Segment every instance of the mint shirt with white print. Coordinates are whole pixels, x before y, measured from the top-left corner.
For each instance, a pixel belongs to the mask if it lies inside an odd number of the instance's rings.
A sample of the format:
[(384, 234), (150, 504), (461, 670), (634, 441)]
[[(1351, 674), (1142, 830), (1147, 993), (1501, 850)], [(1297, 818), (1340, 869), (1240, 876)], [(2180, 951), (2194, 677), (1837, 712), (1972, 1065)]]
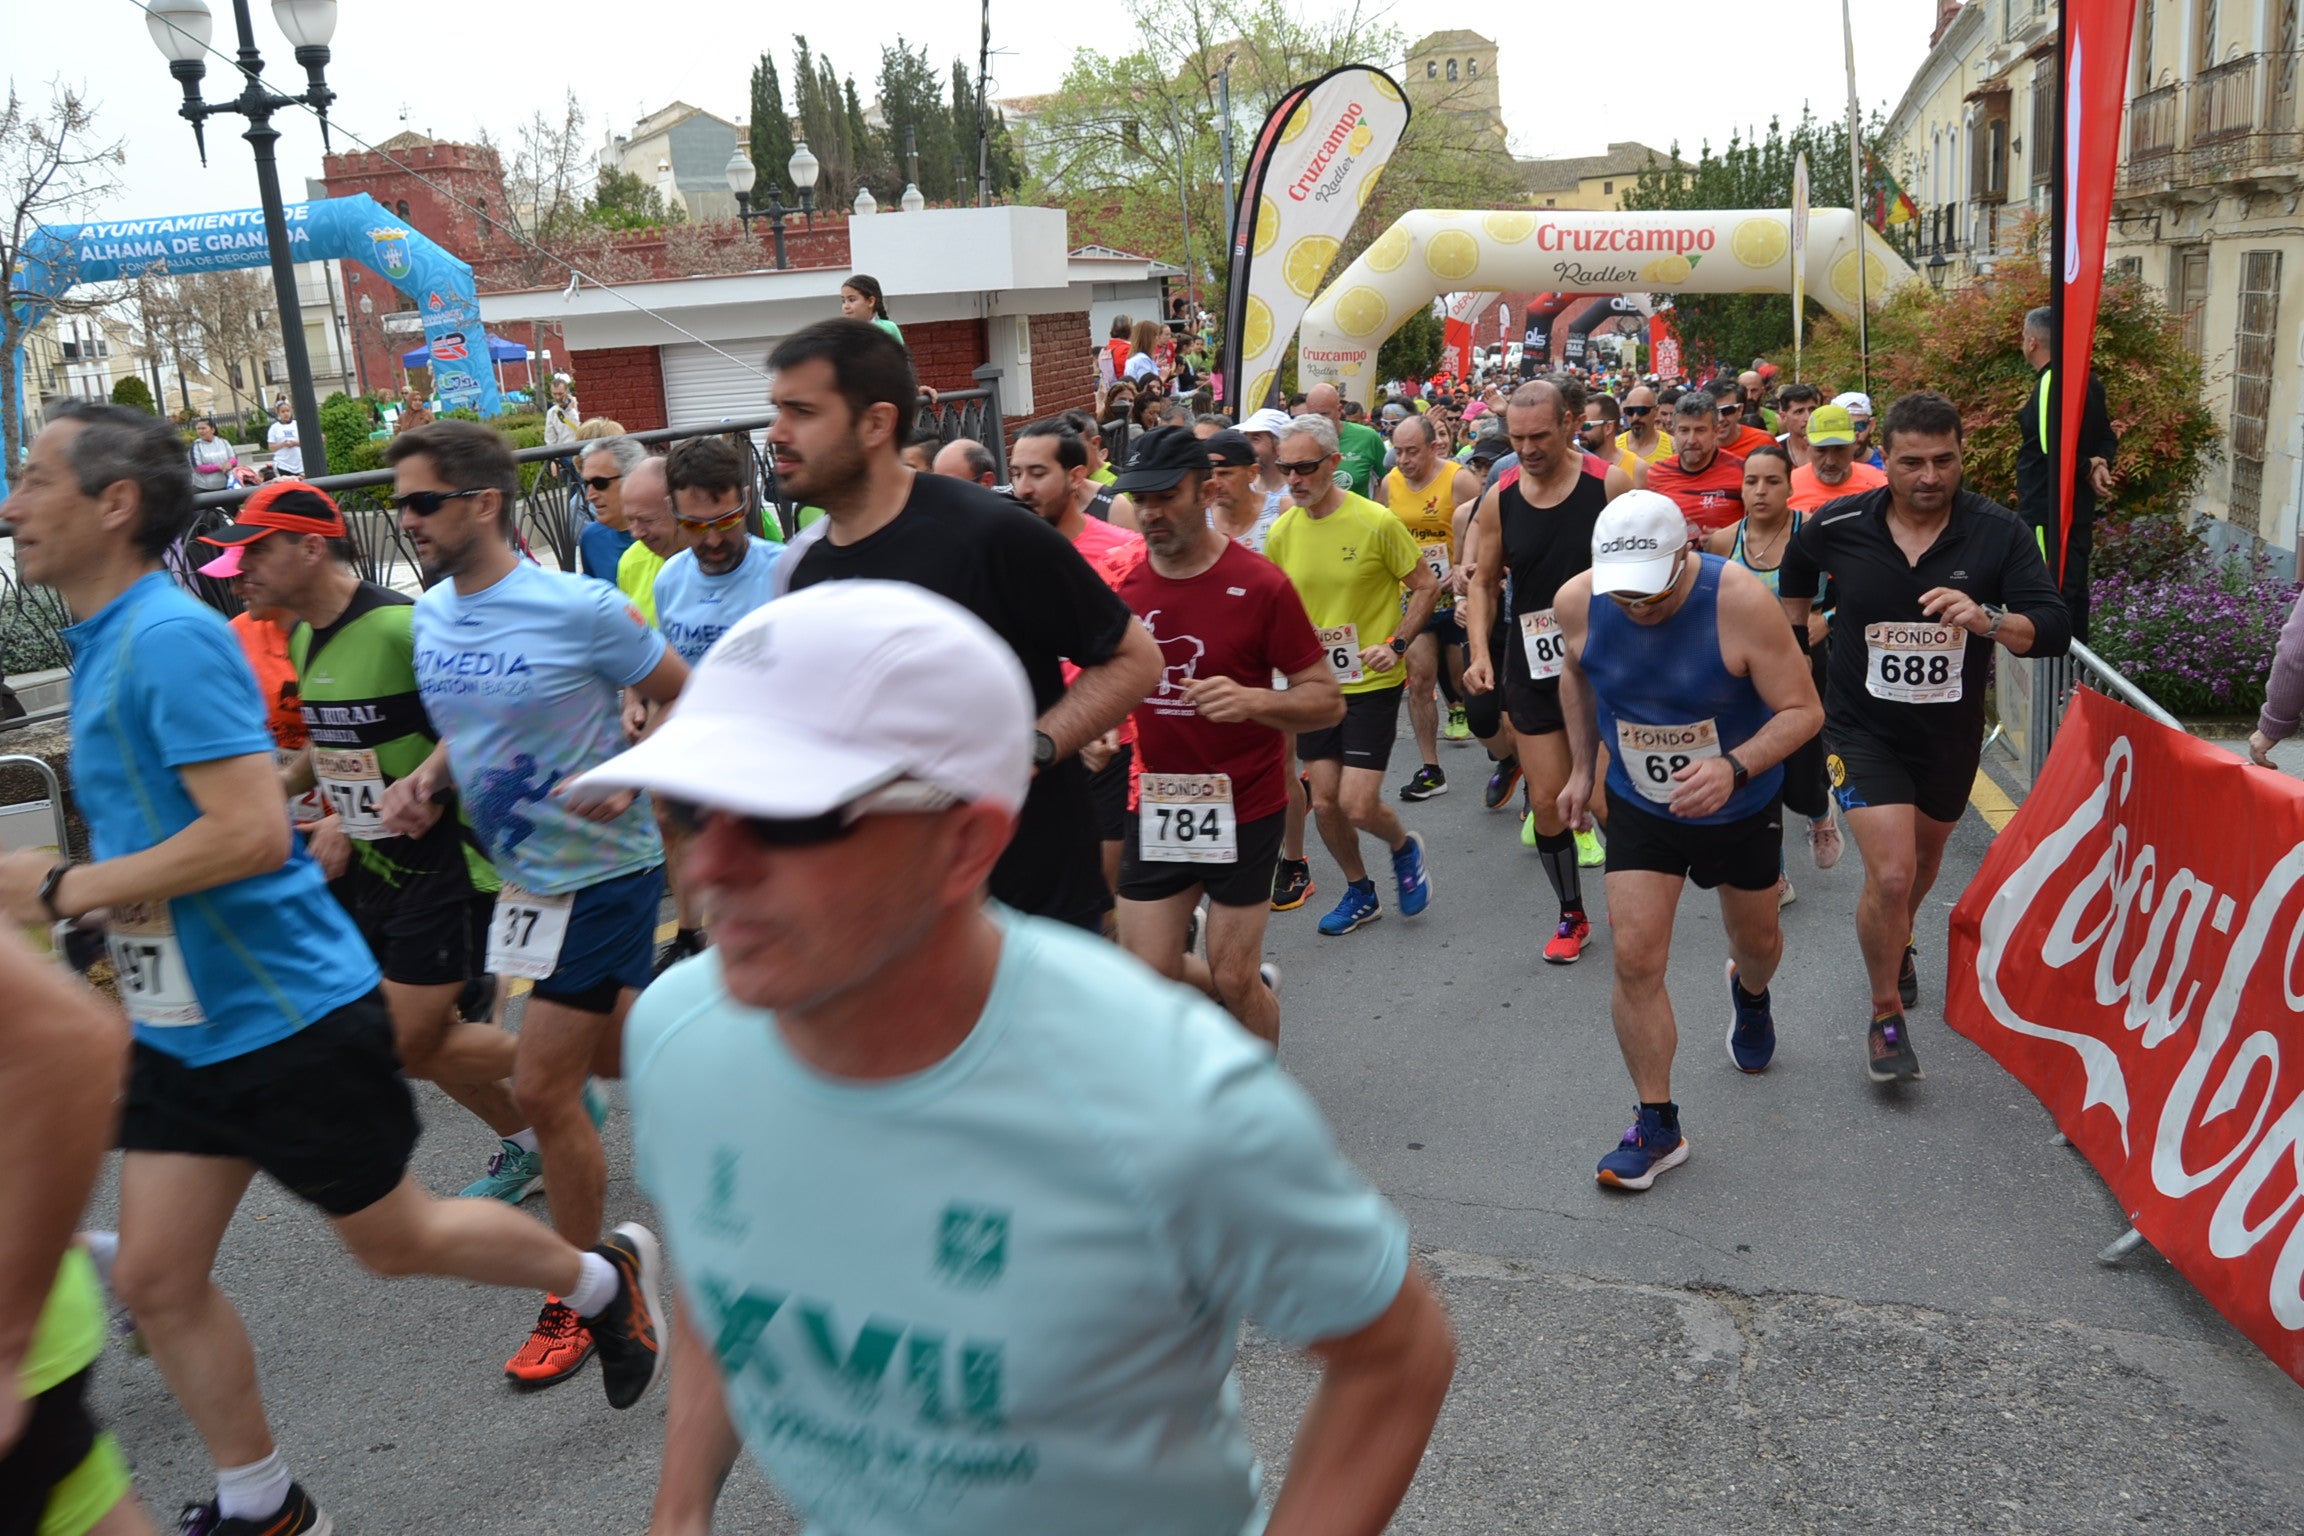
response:
[(716, 1355), (738, 1433), (814, 1536), (1225, 1535), (1260, 1530), (1259, 1478), (1230, 1371), (1241, 1321), (1294, 1344), (1348, 1335), (1372, 1323), (1396, 1297), (1409, 1264), (1406, 1222), (1337, 1151), (1316, 1108), (1265, 1047), (1198, 993), (1160, 981), (1115, 947), (1064, 926), (995, 909), (1004, 937), (995, 983), (975, 1030), (947, 1060), (906, 1079), (868, 1083), (824, 1078), (791, 1054), (772, 1015), (731, 1001), (711, 953), (671, 970), (642, 996), (629, 1021), (626, 1054), (637, 1176), (661, 1212), (693, 1325)]
[(452, 774), (480, 843), (506, 881), (541, 895), (561, 895), (663, 863), (662, 846), (645, 795), (610, 822), (587, 821), (552, 791), (561, 781), (597, 766), (624, 749), (620, 690), (649, 676), (665, 654), (666, 642), (615, 588), (580, 576), (548, 571), (526, 560), (482, 592), (462, 596), (451, 581), (437, 582), (418, 599), (413, 623), (416, 675), (426, 712), (448, 748)]

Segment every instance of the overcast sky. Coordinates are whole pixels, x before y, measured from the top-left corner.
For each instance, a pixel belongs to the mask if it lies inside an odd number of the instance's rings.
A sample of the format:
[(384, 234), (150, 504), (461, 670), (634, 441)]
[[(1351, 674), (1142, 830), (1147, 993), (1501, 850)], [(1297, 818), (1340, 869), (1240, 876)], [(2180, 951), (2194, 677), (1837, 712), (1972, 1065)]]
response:
[[(484, 128), (508, 144), (519, 121), (575, 88), (597, 137), (677, 98), (733, 119), (746, 114), (750, 65), (765, 46), (789, 69), (790, 39), (778, 29), (801, 11), (726, 0), (655, 0), (645, 7), (581, 0), (539, 4), (346, 1), (334, 42), (335, 120), (372, 143), (410, 127), (443, 139), (468, 139)], [(1506, 122), (1516, 153), (1547, 156), (1599, 153), (1610, 140), (1720, 145), (1733, 127), (1798, 116), (1804, 100), (1826, 115), (1845, 108), (1839, 0), (1778, 0), (1750, 7), (1609, 7), (1585, 20), (1546, 4), (1487, 9), (1476, 28), (1498, 40)], [(209, 124), (210, 167), (201, 169), (189, 127), (173, 114), (179, 94), (133, 0), (9, 0), (5, 70), (17, 90), (43, 96), (51, 79), (84, 88), (100, 108), (99, 131), (127, 144), (122, 191), (95, 213), (122, 219), (254, 207), (254, 165), (232, 117)], [(1054, 87), (1078, 43), (1121, 44), (1125, 11), (1115, 0), (992, 0), (995, 95), (1028, 95)], [(954, 54), (976, 57), (978, 10), (946, 0), (875, 0), (847, 35), (826, 26), (810, 38), (871, 101), (881, 42), (899, 33), (945, 67)], [(1857, 83), (1866, 109), (1893, 106), (1924, 57), (1937, 0), (1856, 0)], [(317, 124), (298, 111), (278, 118), (285, 196), (294, 201), (321, 166)], [(253, 0), (258, 44), (274, 82), (303, 82), (263, 0)], [(1443, 8), (1399, 7), (1389, 18), (1411, 37), (1457, 23)], [(234, 51), (229, 0), (213, 0), (219, 49)], [(229, 94), (226, 69), (211, 62), (209, 97)]]

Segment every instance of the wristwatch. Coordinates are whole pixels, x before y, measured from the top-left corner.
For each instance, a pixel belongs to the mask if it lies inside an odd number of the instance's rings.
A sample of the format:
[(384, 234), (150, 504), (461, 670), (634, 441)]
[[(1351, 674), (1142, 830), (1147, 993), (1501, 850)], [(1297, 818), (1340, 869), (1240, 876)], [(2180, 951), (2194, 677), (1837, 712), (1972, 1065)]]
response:
[(1989, 624), (1982, 637), (1988, 639), (1994, 638), (2006, 614), (2006, 608), (1990, 604), (1982, 604), (1982, 610), (1989, 618)]
[(1053, 765), (1057, 758), (1056, 746), (1052, 738), (1044, 731), (1034, 730), (1033, 735), (1033, 745), (1032, 760), (1035, 770), (1043, 770)]
[(56, 905), (61, 881), (71, 866), (66, 863), (59, 862), (50, 869), (38, 888), (38, 899), (50, 919), (55, 922), (65, 922), (70, 920)]
[(1386, 643), (1396, 656), (1404, 655), (1410, 644), (1396, 634), (1388, 638)]
[(1732, 769), (1732, 789), (1740, 789), (1745, 786), (1750, 776), (1749, 771), (1733, 753), (1723, 753), (1723, 759)]

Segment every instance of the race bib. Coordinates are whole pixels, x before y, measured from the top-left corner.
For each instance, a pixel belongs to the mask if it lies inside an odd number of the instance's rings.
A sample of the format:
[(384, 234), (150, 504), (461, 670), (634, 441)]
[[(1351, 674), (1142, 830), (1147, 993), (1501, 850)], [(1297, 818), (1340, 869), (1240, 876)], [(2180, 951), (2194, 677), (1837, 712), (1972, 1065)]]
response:
[(1668, 804), (1680, 785), (1675, 775), (1695, 762), (1723, 756), (1715, 722), (1709, 719), (1685, 725), (1649, 725), (1618, 721), (1618, 758), (1637, 791), (1646, 799), (1660, 805)]
[(313, 756), (319, 791), (329, 809), (338, 816), (343, 832), (352, 839), (370, 841), (386, 838), (381, 820), (381, 805), (386, 789), (374, 751), (366, 749), (314, 749)]
[(1876, 623), (1866, 626), (1867, 664), (1866, 690), (1874, 697), (1901, 703), (1946, 703), (1959, 701), (1963, 693), (1962, 667), (1969, 632), (1956, 626), (1922, 623)]
[(1237, 829), (1229, 775), (1183, 775), (1146, 773), (1140, 777), (1140, 857), (1147, 862), (1234, 863), (1238, 856)]
[[(330, 809), (318, 785), (288, 800), (287, 807), (292, 825), (302, 827), (323, 819)], [(276, 749), (274, 754), (276, 766), (284, 770), (302, 756), (301, 750)]]
[(1538, 681), (1556, 680), (1564, 670), (1565, 642), (1553, 609), (1546, 609), (1521, 615), (1519, 621), (1528, 668), (1532, 679)]
[(1328, 662), (1338, 682), (1342, 684), (1356, 683), (1364, 679), (1356, 624), (1348, 624), (1316, 630), (1317, 637), (1326, 653)]
[(199, 1026), (208, 1022), (193, 988), (166, 902), (127, 904), (112, 909), (106, 936), (107, 950), (123, 1004), (135, 1023), (155, 1027)]
[(1420, 552), (1427, 567), (1431, 569), (1436, 580), (1445, 582), (1451, 570), (1448, 547), (1445, 543), (1420, 544)]
[(502, 888), (493, 908), (487, 956), (487, 969), (499, 975), (541, 980), (554, 974), (571, 915), (575, 892), (557, 896), (540, 896), (508, 884)]

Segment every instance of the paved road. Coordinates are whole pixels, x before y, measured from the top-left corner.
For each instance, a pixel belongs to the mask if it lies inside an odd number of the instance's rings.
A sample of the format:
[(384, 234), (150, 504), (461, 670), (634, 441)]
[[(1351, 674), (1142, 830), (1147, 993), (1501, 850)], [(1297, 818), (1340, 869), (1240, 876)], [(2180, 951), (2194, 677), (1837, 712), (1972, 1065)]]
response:
[[(2092, 1254), (2123, 1226), (2114, 1202), (2025, 1091), (1939, 1022), (1944, 915), (1988, 837), (1971, 813), (1922, 932), (1925, 984), (1916, 1037), (1928, 1080), (1897, 1096), (1873, 1088), (1860, 1068), (1866, 994), (1848, 916), (1861, 874), (1854, 857), (1819, 875), (1796, 848), (1776, 1068), (1748, 1080), (1727, 1064), (1718, 920), (1707, 898), (1683, 905), (1671, 975), (1686, 1035), (1676, 1087), (1695, 1157), (1644, 1197), (1603, 1194), (1591, 1169), (1630, 1118), (1631, 1096), (1607, 1022), (1607, 941), (1571, 970), (1540, 964), (1545, 883), (1509, 819), (1480, 811), (1475, 751), (1448, 750), (1454, 792), (1407, 814), (1429, 839), (1439, 891), (1430, 914), (1331, 942), (1312, 932), (1319, 905), (1275, 920), (1270, 950), (1285, 970), (1284, 1060), (1324, 1104), (1344, 1147), (1406, 1210), (1454, 1312), (1463, 1363), (1432, 1451), (1396, 1529), (1450, 1536), (1638, 1531), (1843, 1532), (2194, 1530), (2264, 1534), (2304, 1529), (2304, 1396), (2148, 1251), (2108, 1270)], [(661, 1399), (618, 1417), (601, 1404), (595, 1374), (537, 1397), (514, 1396), (496, 1374), (532, 1315), (525, 1301), (457, 1284), (366, 1279), (294, 1201), (260, 1184), (227, 1243), (220, 1274), (248, 1317), (285, 1452), (349, 1533), (641, 1531), (664, 1423)], [(114, 1349), (97, 1394), (156, 1505), (205, 1494), (207, 1464), (148, 1363)], [(1297, 1358), (1250, 1340), (1241, 1374), (1259, 1445), (1277, 1472), (1313, 1378)], [(486, 1151), (471, 1125), (429, 1090), (420, 1170), (435, 1188), (454, 1189)], [(748, 1467), (723, 1501), (722, 1531), (791, 1532), (798, 1528)], [(619, 1118), (611, 1123), (611, 1212), (640, 1215)], [(1323, 897), (1336, 891), (1333, 867), (1314, 855)]]

